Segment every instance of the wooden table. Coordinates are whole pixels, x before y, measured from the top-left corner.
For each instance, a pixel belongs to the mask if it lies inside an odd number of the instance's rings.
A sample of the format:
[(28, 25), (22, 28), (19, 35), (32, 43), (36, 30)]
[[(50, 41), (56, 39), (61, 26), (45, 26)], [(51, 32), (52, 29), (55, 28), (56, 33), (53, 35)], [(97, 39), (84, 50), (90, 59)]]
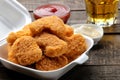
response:
[[(60, 78), (59, 80), (120, 80), (120, 9), (118, 15), (118, 20), (116, 24), (109, 28), (105, 28), (104, 31), (104, 35), (102, 39), (97, 45), (92, 48), (88, 56), (89, 56), (89, 60), (85, 63), (82, 65), (78, 65), (76, 66), (71, 70)], [(68, 22), (68, 24), (81, 23), (86, 23), (87, 16), (86, 15), (84, 0), (17, 0), (26, 7), (29, 11), (33, 19), (33, 10), (39, 5), (46, 3), (64, 3), (71, 7), (71, 16)], [(27, 76), (23, 74), (18, 73), (7, 69), (1, 64), (0, 65), (0, 80), (23, 80), (37, 80), (37, 79)]]

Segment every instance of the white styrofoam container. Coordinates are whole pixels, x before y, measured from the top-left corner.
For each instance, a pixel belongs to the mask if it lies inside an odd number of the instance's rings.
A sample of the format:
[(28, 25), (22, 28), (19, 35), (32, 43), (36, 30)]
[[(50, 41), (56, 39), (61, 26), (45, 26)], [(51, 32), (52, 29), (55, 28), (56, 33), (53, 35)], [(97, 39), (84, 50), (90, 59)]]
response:
[(48, 80), (56, 80), (60, 77), (65, 73), (75, 66), (77, 64), (82, 64), (86, 61), (88, 60), (88, 56), (87, 55), (89, 51), (92, 47), (94, 43), (93, 44), (93, 40), (90, 37), (84, 36), (86, 40), (87, 46), (87, 50), (81, 55), (76, 59), (65, 66), (59, 69), (50, 71), (43, 71), (37, 70), (23, 66), (16, 64), (7, 60), (7, 56), (8, 54), (7, 50), (6, 46), (7, 48), (7, 43), (5, 42), (7, 35), (8, 37), (9, 32), (14, 31), (20, 30), (23, 26), (31, 22), (31, 19), (29, 14), (27, 10), (19, 3), (15, 0), (0, 0), (0, 10), (4, 10), (0, 12), (0, 60), (3, 65), (7, 68), (24, 74), (37, 78), (45, 80), (45, 79)]
[(20, 29), (25, 25), (31, 22), (31, 18), (29, 13), (26, 8), (21, 5), (20, 3), (15, 0), (0, 0), (0, 11), (1, 9), (0, 14), (0, 45), (2, 45), (5, 41), (5, 39), (10, 32), (12, 31), (16, 31)]
[(65, 66), (59, 69), (50, 71), (43, 71), (37, 70), (30, 68), (19, 65), (11, 62), (7, 60), (7, 57), (8, 53), (6, 49), (6, 46), (7, 44), (2, 45), (0, 48), (0, 58), (1, 62), (6, 68), (19, 72), (33, 77), (45, 80), (56, 80), (60, 77), (65, 73), (75, 66), (77, 64), (82, 64), (88, 60), (88, 56), (87, 55), (89, 51), (92, 47), (94, 43), (93, 42), (93, 41), (90, 37), (84, 36), (86, 40), (87, 46), (87, 50), (81, 55), (76, 59)]

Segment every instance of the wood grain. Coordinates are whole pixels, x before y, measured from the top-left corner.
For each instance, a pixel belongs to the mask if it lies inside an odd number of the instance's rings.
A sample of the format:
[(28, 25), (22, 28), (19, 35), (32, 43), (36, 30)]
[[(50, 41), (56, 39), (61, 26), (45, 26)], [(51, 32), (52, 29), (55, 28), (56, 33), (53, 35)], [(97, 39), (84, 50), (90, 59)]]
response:
[(104, 35), (102, 39), (98, 44), (93, 47), (89, 53), (89, 59), (86, 63), (86, 65), (120, 65), (120, 35), (114, 35), (110, 34), (112, 35)]
[(37, 6), (42, 5), (48, 3), (61, 3), (67, 5), (72, 9), (70, 10), (83, 10), (84, 9), (85, 11), (85, 7), (84, 0), (17, 0), (24, 5), (29, 11), (33, 11)]
[(120, 67), (118, 66), (81, 66), (79, 65), (77, 66), (71, 70), (71, 71), (61, 78), (58, 80), (120, 80)]
[[(72, 10), (85, 10), (85, 2), (84, 1), (86, 0), (17, 0), (21, 3), (30, 11), (34, 10), (37, 6), (42, 5), (48, 3), (60, 3), (68, 5), (71, 9)], [(120, 4), (119, 7), (120, 9)]]
[[(57, 80), (119, 80), (120, 78), (120, 66), (88, 66), (82, 65), (78, 65), (76, 66), (71, 70), (64, 75), (60, 78)], [(19, 73), (12, 71), (7, 69), (2, 66), (0, 66), (0, 79), (3, 80), (39, 80), (41, 79), (36, 79), (32, 77)]]

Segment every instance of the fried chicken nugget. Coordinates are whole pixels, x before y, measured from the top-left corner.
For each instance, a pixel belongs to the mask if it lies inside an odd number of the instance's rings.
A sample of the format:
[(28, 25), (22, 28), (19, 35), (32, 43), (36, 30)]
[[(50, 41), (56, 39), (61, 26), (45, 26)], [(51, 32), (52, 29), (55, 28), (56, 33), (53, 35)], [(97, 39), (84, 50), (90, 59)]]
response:
[(21, 37), (22, 36), (33, 36), (33, 35), (30, 30), (29, 27), (30, 26), (26, 26), (21, 30), (16, 32), (12, 32), (8, 35), (7, 40), (7, 42), (11, 44), (12, 45), (16, 39)]
[(11, 48), (12, 47), (11, 44), (8, 43), (7, 45), (8, 55), (8, 60), (17, 64), (19, 64), (15, 57), (13, 56), (16, 54), (12, 53)]
[(15, 57), (15, 53), (9, 52), (8, 55), (8, 60), (14, 63), (19, 64), (17, 59)]
[(21, 37), (22, 36), (34, 36), (41, 33), (43, 30), (48, 30), (52, 33), (63, 39), (65, 36), (71, 36), (73, 33), (73, 29), (69, 27), (67, 26), (69, 25), (64, 25), (63, 21), (58, 17), (56, 16), (51, 16), (47, 17), (44, 17), (33, 22), (25, 26), (24, 27), (23, 29), (17, 32), (13, 32), (9, 34), (9, 36), (7, 38), (7, 42), (10, 43), (11, 43), (11, 46), (13, 44), (16, 39)]
[(87, 46), (86, 45), (85, 39), (83, 38), (84, 37), (79, 34), (75, 34), (73, 35), (72, 36), (65, 39), (65, 40), (68, 44), (68, 49), (65, 55), (68, 59), (69, 61), (70, 62), (75, 59), (79, 56), (85, 51)]
[(64, 38), (69, 37), (73, 35), (74, 33), (73, 28), (70, 26), (66, 24), (63, 25), (66, 27), (66, 35), (68, 36), (63, 36), (62, 39), (66, 39)]
[(8, 35), (7, 39), (7, 41), (11, 46), (17, 38), (16, 33), (15, 32), (12, 32)]
[(51, 17), (46, 17), (41, 19), (45, 24), (45, 28), (49, 29), (51, 32), (61, 38), (63, 38), (65, 36), (70, 36), (72, 35), (67, 33), (69, 32), (66, 30), (66, 25), (65, 27), (64, 23), (59, 17), (55, 16), (49, 16)]
[[(65, 25), (64, 24), (64, 23), (59, 17), (55, 16), (47, 16), (49, 17), (44, 17), (33, 22), (29, 25), (29, 26), (31, 30), (33, 34), (34, 32), (34, 35), (36, 35), (40, 33), (44, 30), (47, 30), (52, 33), (56, 35), (61, 38), (64, 38), (64, 36), (71, 36), (73, 34), (73, 30), (71, 29), (69, 27), (69, 31), (68, 28), (67, 29)], [(71, 33), (70, 31), (71, 30)]]
[(41, 21), (41, 19), (38, 19), (33, 22), (27, 25), (27, 27), (28, 25), (33, 35), (34, 36), (41, 33), (45, 28), (44, 25), (45, 22)]
[(64, 56), (56, 57), (52, 58), (44, 56), (40, 61), (36, 63), (36, 69), (45, 71), (54, 70), (58, 69), (66, 65), (67, 63), (68, 65), (68, 59)]
[(37, 44), (34, 38), (33, 38), (29, 36), (23, 36), (19, 38), (18, 38), (13, 44), (11, 48), (11, 50), (8, 54), (8, 60), (9, 60), (16, 63), (15, 61), (16, 61), (20, 64), (25, 66), (28, 65), (32, 64), (40, 60), (42, 55), (42, 51), (41, 50)]
[(63, 54), (67, 52), (67, 43), (64, 41), (60, 39), (56, 36), (52, 34), (45, 32), (44, 31), (41, 35), (36, 37), (36, 40), (39, 46), (44, 48), (44, 51), (43, 51), (46, 56), (53, 57), (61, 56)]

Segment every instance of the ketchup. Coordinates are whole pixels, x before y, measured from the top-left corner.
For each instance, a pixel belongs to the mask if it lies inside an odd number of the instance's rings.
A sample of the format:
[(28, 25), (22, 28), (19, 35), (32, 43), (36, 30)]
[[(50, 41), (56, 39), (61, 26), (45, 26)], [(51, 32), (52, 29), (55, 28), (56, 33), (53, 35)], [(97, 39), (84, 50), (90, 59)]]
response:
[(64, 22), (65, 24), (70, 16), (70, 8), (67, 6), (60, 4), (45, 4), (47, 5), (43, 5), (36, 8), (33, 13), (36, 20), (37, 19), (38, 19), (42, 17), (55, 15), (62, 19)]

